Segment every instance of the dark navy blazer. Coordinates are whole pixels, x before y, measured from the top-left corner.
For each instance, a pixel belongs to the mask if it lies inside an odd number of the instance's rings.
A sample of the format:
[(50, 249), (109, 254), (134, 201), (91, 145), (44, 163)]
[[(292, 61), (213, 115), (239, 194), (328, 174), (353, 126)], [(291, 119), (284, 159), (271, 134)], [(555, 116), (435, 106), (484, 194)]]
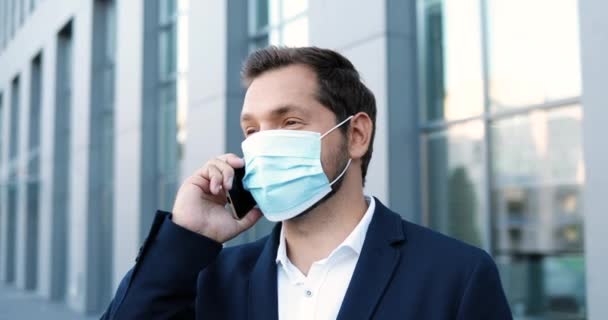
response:
[[(359, 258), (339, 312), (338, 319), (490, 319), (495, 320), (512, 319), (495, 264), (489, 255), (479, 249), (406, 221), (376, 200), (376, 208)], [(207, 238), (178, 226), (171, 221), (169, 212), (158, 212), (148, 237), (143, 245), (135, 265), (123, 279), (111, 303), (102, 319), (252, 319), (269, 320), (278, 319), (277, 278), (276, 254), (279, 240), (280, 224), (276, 226), (270, 235), (255, 242), (227, 248)]]

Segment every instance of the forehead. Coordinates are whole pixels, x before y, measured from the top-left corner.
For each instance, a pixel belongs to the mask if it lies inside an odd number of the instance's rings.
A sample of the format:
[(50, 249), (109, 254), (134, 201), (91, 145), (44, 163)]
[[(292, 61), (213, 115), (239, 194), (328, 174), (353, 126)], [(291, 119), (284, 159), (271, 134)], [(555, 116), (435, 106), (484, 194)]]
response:
[(301, 65), (291, 65), (266, 72), (254, 79), (247, 90), (242, 111), (242, 117), (263, 116), (278, 108), (289, 106), (293, 109), (300, 109), (304, 112), (313, 110), (317, 107), (322, 107), (317, 101), (315, 97), (317, 90), (317, 81), (315, 73), (308, 67)]

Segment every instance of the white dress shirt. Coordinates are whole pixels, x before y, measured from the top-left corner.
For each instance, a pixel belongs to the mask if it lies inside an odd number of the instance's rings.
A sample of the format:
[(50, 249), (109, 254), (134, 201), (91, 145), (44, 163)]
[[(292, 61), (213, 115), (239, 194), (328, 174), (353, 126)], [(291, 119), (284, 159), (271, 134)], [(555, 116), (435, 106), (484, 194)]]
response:
[(311, 266), (307, 276), (303, 275), (301, 271), (289, 261), (286, 251), (286, 245), (283, 230), (281, 230), (280, 239), (276, 260), (277, 264), (278, 304), (279, 319), (284, 320), (300, 319), (304, 320), (319, 319), (336, 319), (359, 257), (375, 207), (375, 198), (366, 196), (368, 208), (361, 220), (345, 240), (324, 259), (314, 262)]

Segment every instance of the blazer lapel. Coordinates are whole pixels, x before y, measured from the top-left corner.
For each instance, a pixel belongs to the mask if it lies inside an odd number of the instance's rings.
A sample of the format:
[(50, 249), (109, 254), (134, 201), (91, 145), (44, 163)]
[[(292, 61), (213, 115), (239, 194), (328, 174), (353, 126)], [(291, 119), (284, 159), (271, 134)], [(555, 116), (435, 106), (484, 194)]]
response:
[(342, 319), (371, 319), (376, 306), (389, 282), (398, 263), (400, 255), (399, 244), (405, 241), (405, 236), (401, 217), (382, 205), (376, 198), (376, 208), (368, 229), (363, 247), (337, 318)]
[(277, 276), (276, 255), (278, 246), (281, 224), (277, 223), (266, 243), (252, 271), (249, 284), (248, 303), (248, 319), (271, 320), (278, 320)]

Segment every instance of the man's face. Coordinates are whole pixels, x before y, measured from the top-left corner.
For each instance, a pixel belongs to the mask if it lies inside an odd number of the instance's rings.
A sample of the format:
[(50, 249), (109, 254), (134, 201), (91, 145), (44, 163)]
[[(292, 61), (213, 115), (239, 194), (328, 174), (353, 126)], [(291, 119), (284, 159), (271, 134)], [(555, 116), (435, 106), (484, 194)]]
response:
[[(247, 90), (241, 116), (241, 125), (245, 138), (260, 131), (278, 129), (314, 131), (323, 134), (336, 125), (336, 118), (334, 113), (317, 101), (315, 97), (317, 90), (317, 81), (315, 73), (307, 67), (300, 65), (292, 65), (274, 70), (269, 71), (254, 79)], [(346, 149), (345, 139), (340, 130), (336, 129), (322, 139), (322, 152), (321, 157), (324, 170), (331, 181), (343, 168)], [(348, 153), (345, 158), (348, 160)]]

